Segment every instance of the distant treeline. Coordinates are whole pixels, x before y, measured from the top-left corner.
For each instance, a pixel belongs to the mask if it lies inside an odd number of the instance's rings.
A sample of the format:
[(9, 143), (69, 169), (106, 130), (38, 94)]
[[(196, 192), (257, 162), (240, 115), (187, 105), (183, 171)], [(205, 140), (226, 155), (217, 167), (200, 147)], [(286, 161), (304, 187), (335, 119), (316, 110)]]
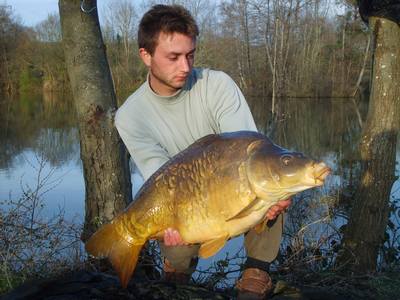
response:
[[(347, 1), (339, 1), (333, 6), (332, 1), (306, 0), (224, 0), (220, 1), (202, 0), (184, 0), (172, 2), (182, 4), (192, 12), (198, 22), (201, 32), (197, 48), (196, 65), (224, 70), (231, 75), (247, 95), (277, 98), (284, 96), (299, 97), (331, 97), (352, 95), (357, 85), (360, 73), (364, 65), (364, 58), (368, 50), (368, 35), (367, 28), (362, 22), (355, 7)], [(14, 14), (10, 6), (0, 6), (0, 87), (2, 92), (13, 94), (29, 91), (52, 91), (69, 89), (68, 81), (61, 42), (60, 23), (58, 14), (52, 14), (45, 20), (33, 27), (25, 27)], [(114, 3), (107, 9), (102, 20), (102, 31), (109, 61), (118, 98), (122, 100), (146, 79), (146, 69), (138, 59), (136, 37), (137, 25), (143, 12), (155, 3), (173, 1), (142, 1), (141, 5), (135, 6), (132, 1), (123, 0)], [(368, 67), (364, 75), (364, 81), (361, 86), (368, 82)]]

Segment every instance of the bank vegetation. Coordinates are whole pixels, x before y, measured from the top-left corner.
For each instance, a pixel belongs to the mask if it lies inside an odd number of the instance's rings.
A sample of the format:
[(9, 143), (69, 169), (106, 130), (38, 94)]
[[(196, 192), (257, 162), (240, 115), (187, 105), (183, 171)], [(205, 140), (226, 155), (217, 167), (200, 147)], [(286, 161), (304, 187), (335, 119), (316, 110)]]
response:
[[(196, 58), (196, 66), (209, 67), (223, 70), (232, 76), (246, 94), (256, 96), (261, 103), (266, 97), (272, 97), (276, 104), (281, 97), (352, 97), (360, 85), (364, 93), (368, 85), (369, 53), (368, 27), (361, 21), (355, 6), (343, 1), (333, 4), (326, 0), (284, 0), (276, 1), (258, 0), (222, 1), (218, 2), (209, 0), (193, 1), (179, 1), (190, 9), (197, 20), (201, 29)], [(47, 19), (32, 27), (24, 26), (22, 22), (12, 11), (12, 7), (2, 5), (0, 9), (0, 89), (2, 93), (16, 94), (34, 90), (41, 92), (69, 90), (69, 85), (61, 42), (60, 23), (58, 14), (50, 14)], [(146, 70), (139, 60), (137, 53), (136, 31), (139, 18), (155, 1), (143, 1), (135, 7), (131, 1), (114, 1), (102, 14), (102, 31), (115, 88), (120, 103), (145, 80)]]

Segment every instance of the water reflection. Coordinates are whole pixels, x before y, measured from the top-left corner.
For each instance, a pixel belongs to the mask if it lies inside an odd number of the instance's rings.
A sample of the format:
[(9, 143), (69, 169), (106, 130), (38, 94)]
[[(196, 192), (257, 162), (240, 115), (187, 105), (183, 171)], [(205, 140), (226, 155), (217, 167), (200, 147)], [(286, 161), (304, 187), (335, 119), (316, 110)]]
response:
[[(348, 99), (326, 99), (288, 98), (282, 104), (282, 108), (283, 114), (278, 123), (274, 139), (276, 143), (288, 148), (296, 149), (316, 158), (324, 157), (328, 152), (341, 153), (348, 152), (353, 153), (356, 148), (358, 140), (361, 130), (358, 124), (356, 112), (353, 103)], [(256, 105), (252, 105), (254, 115), (259, 129), (264, 130), (269, 118), (268, 110), (261, 110)], [(269, 101), (266, 101), (265, 109), (269, 108)]]
[(40, 163), (46, 163), (41, 175), (52, 174), (51, 180), (54, 184), (45, 187), (42, 192), (46, 192), (43, 196), (46, 206), (44, 211), (49, 217), (58, 212), (60, 207), (65, 208), (67, 216), (72, 217), (76, 215), (83, 216), (84, 202), (84, 185), (79, 154), (79, 148), (78, 131), (76, 125), (76, 120), (70, 96), (53, 94), (37, 95), (22, 94), (18, 99), (4, 99), (0, 100), (0, 155), (0, 200), (10, 199), (20, 199), (23, 190), (28, 188), (35, 189), (38, 183), (38, 175)]
[(37, 153), (42, 156), (53, 166), (60, 166), (73, 160), (78, 162), (79, 158), (79, 151), (78, 132), (76, 128), (76, 119), (73, 108), (71, 98), (67, 95), (57, 95), (53, 94), (37, 95), (25, 95), (23, 93), (19, 99), (3, 99), (0, 103), (0, 118), (2, 121), (0, 127), (0, 169), (11, 169), (15, 168), (16, 158), (25, 151), (30, 150)]

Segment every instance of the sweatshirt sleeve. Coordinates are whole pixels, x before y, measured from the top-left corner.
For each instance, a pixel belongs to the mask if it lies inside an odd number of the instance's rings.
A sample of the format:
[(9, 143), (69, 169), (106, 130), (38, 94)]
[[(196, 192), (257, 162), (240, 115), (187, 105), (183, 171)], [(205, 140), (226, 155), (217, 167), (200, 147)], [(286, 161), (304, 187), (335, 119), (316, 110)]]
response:
[(210, 105), (212, 114), (217, 123), (218, 128), (220, 132), (229, 132), (243, 130), (258, 131), (248, 105), (241, 91), (234, 81), (226, 73), (219, 71), (210, 71), (208, 82), (209, 80), (207, 92), (211, 101)]
[(115, 124), (120, 136), (122, 139), (144, 179), (146, 180), (160, 167), (171, 158), (159, 143), (152, 138), (148, 130), (138, 122), (134, 122), (131, 117), (129, 120), (124, 113), (117, 112), (115, 119)]

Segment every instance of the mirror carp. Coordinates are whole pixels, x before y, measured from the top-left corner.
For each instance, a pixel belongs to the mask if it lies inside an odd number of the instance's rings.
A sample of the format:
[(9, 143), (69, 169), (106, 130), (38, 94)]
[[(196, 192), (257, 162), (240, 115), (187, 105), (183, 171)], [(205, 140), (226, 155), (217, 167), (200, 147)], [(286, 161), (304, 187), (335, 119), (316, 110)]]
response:
[(330, 169), (325, 163), (315, 161), (297, 152), (290, 151), (274, 144), (264, 134), (248, 131), (239, 131), (203, 137), (173, 157), (155, 172), (144, 184), (131, 204), (108, 224), (101, 227), (87, 242), (85, 246), (88, 253), (97, 257), (108, 257), (119, 276), (122, 286), (126, 287), (136, 265), (141, 248), (150, 239), (162, 239), (165, 229), (170, 228), (178, 230), (183, 240), (189, 244), (200, 243), (199, 257), (207, 258), (215, 254), (225, 245), (227, 240), (255, 228), (257, 232), (262, 232), (266, 223), (266, 211), (279, 201), (284, 200), (301, 191), (323, 185), (326, 176), (330, 173)]

